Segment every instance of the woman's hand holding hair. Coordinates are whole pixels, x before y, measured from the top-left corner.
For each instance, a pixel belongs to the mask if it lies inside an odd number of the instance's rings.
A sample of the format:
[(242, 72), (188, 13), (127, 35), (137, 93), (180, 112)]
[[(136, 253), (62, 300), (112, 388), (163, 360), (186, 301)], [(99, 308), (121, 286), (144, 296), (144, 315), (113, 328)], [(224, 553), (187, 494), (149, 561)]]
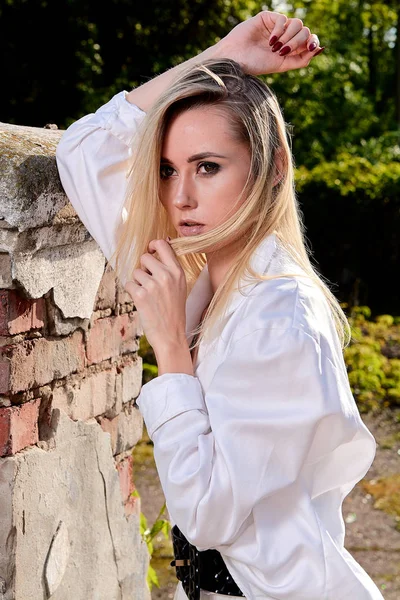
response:
[(247, 74), (256, 75), (283, 72), (307, 66), (313, 57), (320, 53), (324, 48), (320, 48), (318, 36), (311, 33), (308, 27), (304, 26), (302, 21), (297, 18), (289, 18), (285, 15), (277, 12), (261, 11), (257, 15), (238, 24), (223, 38), (214, 47), (220, 57), (230, 58), (237, 61)]
[[(131, 296), (137, 309), (144, 332), (155, 353), (158, 365), (158, 375), (168, 372), (178, 372), (193, 375), (193, 366), (188, 343), (186, 337), (186, 309), (187, 287), (185, 274), (170, 244), (166, 240), (160, 239), (151, 241), (148, 246), (149, 252), (142, 255), (140, 260), (142, 268), (134, 269), (133, 274), (134, 279), (127, 282), (125, 288)], [(154, 257), (154, 252), (158, 253), (159, 258)]]

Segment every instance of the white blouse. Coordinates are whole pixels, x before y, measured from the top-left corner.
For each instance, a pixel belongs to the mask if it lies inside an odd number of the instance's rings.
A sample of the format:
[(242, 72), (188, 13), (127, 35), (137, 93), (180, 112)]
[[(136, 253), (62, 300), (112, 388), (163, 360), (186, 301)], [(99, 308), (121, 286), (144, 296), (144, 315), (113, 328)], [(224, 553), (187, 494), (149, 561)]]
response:
[[(368, 471), (375, 457), (376, 442), (361, 418), (350, 389), (343, 355), (326, 299), (317, 286), (305, 277), (286, 277), (254, 283), (232, 295), (224, 320), (222, 334), (213, 345), (200, 344), (194, 375), (168, 372), (143, 385), (137, 402), (154, 445), (154, 455), (171, 520), (199, 550), (217, 549), (247, 600), (381, 600), (383, 596), (374, 582), (344, 547), (345, 528), (341, 502)], [(122, 212), (132, 145), (145, 113), (127, 101), (123, 90), (93, 114), (84, 116), (69, 127), (58, 145), (56, 156), (62, 185), (81, 219), (108, 259), (115, 248), (115, 229)], [(273, 233), (262, 241), (250, 260), (254, 268), (261, 273), (302, 273)], [(206, 264), (187, 299), (186, 312), (188, 342), (212, 293)], [(180, 585), (175, 598), (185, 597)]]

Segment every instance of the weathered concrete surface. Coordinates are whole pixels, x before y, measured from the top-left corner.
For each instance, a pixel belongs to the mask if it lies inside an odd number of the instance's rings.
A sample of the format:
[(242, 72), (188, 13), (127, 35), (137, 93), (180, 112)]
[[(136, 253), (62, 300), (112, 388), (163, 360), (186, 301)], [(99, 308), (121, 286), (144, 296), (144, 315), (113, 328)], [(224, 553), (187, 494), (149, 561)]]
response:
[(66, 318), (78, 317), (83, 318), (89, 318), (93, 310), (93, 304), (100, 281), (104, 272), (105, 258), (94, 241), (75, 246), (64, 246), (40, 250), (34, 254), (13, 254), (13, 277), (26, 291), (33, 298), (39, 298), (52, 288), (55, 303)]
[[(0, 472), (0, 600), (150, 600), (146, 579), (149, 555), (140, 534), (140, 499), (132, 498), (132, 448), (142, 434), (142, 418), (133, 403), (141, 388), (141, 361), (137, 360), (139, 330), (130, 297), (114, 279), (113, 273), (104, 274), (105, 258), (74, 210), (61, 187), (54, 153), (62, 131), (0, 124), (0, 286), (1, 292), (0, 333), (0, 409), (2, 417)], [(24, 418), (32, 403), (36, 418)], [(20, 437), (26, 430), (33, 432), (31, 437)]]
[(0, 203), (2, 207), (2, 216), (8, 223), (22, 231), (28, 229), (50, 224), (57, 213), (66, 203), (54, 158), (55, 150), (62, 133), (62, 131), (12, 125), (0, 123)]
[[(109, 437), (94, 420), (88, 423), (72, 421), (63, 412), (54, 409), (49, 433), (51, 444), (23, 451), (14, 456), (0, 460), (0, 575), (5, 581), (6, 591), (0, 597), (4, 600), (39, 600), (50, 597), (55, 600), (149, 600), (150, 596), (145, 582), (149, 557), (146, 545), (138, 534), (140, 507), (138, 498), (137, 513), (126, 517), (120, 495), (118, 473), (115, 467)], [(48, 586), (54, 591), (48, 596)]]
[(92, 313), (97, 290), (104, 272), (105, 257), (79, 219), (63, 190), (58, 174), (55, 157), (56, 146), (63, 132), (56, 130), (24, 127), (0, 123), (0, 262), (1, 268), (0, 283), (2, 289), (13, 288), (23, 288), (28, 298), (38, 298), (53, 289), (54, 302), (60, 311), (63, 318), (78, 320), (65, 325), (55, 314), (53, 335), (66, 335), (79, 326), (86, 328), (79, 320), (89, 319)]

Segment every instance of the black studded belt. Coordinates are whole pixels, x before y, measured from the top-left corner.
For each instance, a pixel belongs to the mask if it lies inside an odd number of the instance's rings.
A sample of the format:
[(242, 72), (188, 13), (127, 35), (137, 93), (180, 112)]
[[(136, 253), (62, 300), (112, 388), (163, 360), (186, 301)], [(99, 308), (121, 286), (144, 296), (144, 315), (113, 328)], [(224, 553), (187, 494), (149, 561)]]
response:
[(200, 589), (204, 590), (227, 595), (244, 597), (244, 595), (230, 574), (221, 555), (218, 551), (213, 549), (200, 551), (186, 539), (184, 535), (176, 525), (171, 530), (174, 555), (175, 559), (169, 564), (176, 568), (176, 575), (179, 581), (181, 581), (183, 588), (189, 600), (200, 600)]

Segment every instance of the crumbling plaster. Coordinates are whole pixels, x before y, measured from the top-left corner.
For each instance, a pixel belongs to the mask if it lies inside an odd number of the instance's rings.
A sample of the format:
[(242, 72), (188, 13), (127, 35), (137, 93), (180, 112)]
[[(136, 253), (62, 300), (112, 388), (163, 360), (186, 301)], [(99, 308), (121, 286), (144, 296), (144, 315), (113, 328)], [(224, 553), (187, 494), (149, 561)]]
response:
[[(3, 508), (0, 512), (0, 548), (8, 547), (9, 553), (0, 553), (0, 574), (6, 582), (6, 591), (0, 598), (4, 600), (39, 600), (50, 597), (54, 600), (88, 599), (93, 600), (144, 600), (146, 595), (143, 590), (149, 558), (147, 547), (138, 534), (139, 514), (126, 515), (120, 497), (118, 474), (114, 466), (109, 434), (104, 432), (94, 419), (90, 422), (72, 421), (62, 411), (55, 409), (52, 414), (48, 442), (42, 442), (42, 447), (30, 448), (0, 462), (0, 496)], [(51, 595), (43, 596), (43, 587), (48, 588), (49, 582), (59, 582)], [(52, 541), (61, 524), (63, 532), (61, 540), (56, 544)]]
[(0, 123), (0, 250), (3, 265), (8, 265), (4, 253), (9, 256), (9, 268), (2, 276), (2, 289), (21, 287), (29, 298), (39, 298), (53, 288), (53, 300), (65, 318), (90, 319), (96, 294), (105, 266), (105, 257), (79, 219), (64, 193), (58, 174), (55, 158), (55, 150), (62, 133), (61, 131), (18, 126)]

